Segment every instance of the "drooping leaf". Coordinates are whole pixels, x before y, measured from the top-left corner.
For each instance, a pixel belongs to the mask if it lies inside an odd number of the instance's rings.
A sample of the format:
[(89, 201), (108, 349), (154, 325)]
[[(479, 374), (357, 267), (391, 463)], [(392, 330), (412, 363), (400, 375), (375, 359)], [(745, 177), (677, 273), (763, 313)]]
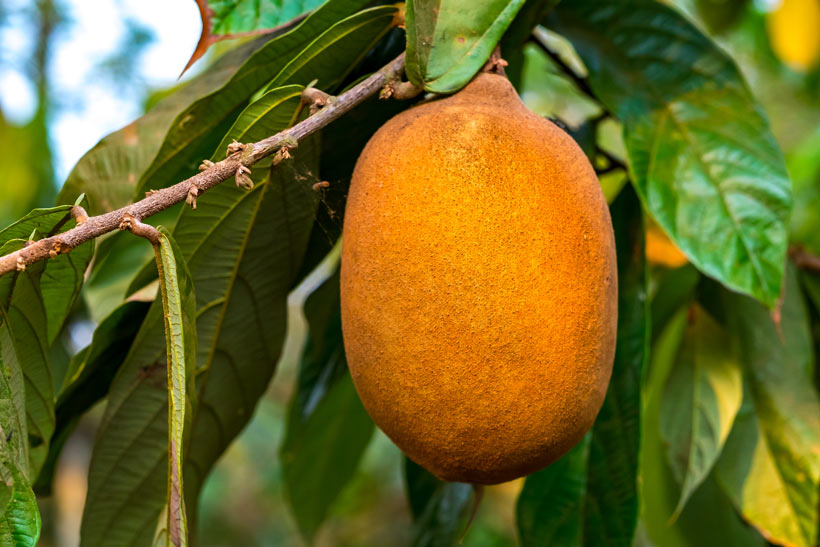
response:
[(81, 417), (107, 394), (115, 374), (125, 360), (134, 339), (151, 305), (149, 302), (126, 301), (99, 324), (95, 330), (91, 344), (76, 354), (72, 359), (66, 374), (65, 384), (59, 392), (55, 408), (56, 425), (46, 461), (34, 487), (38, 493), (50, 494), (54, 474), (58, 458), (67, 439), (75, 429)]
[(457, 544), (466, 527), (472, 510), (476, 502), (474, 488), (471, 484), (441, 481), (405, 456), (404, 461), (404, 473), (408, 499), (414, 521), (412, 540), (413, 547), (448, 547)]
[(265, 0), (261, 2), (257, 0), (196, 0), (199, 9), (202, 26), (201, 36), (194, 51), (183, 72), (203, 56), (211, 45), (222, 40), (261, 33), (279, 27), (321, 5), (326, 0), (291, 0), (277, 1)]
[(667, 547), (690, 547), (694, 545), (733, 545), (753, 547), (764, 547), (767, 543), (755, 530), (742, 522), (730, 501), (716, 483), (714, 470), (694, 492), (677, 518), (673, 517), (681, 496), (680, 486), (669, 467), (659, 421), (661, 403), (665, 394), (665, 388), (669, 374), (677, 358), (686, 327), (689, 303), (683, 303), (674, 316), (666, 323), (663, 331), (654, 338), (651, 363), (644, 393), (645, 409), (642, 427), (642, 439), (640, 479), (641, 521), (652, 544)]
[[(44, 337), (49, 345), (53, 342), (63, 325), (78, 295), (83, 282), (83, 277), (93, 252), (94, 246), (93, 242), (88, 242), (65, 254), (61, 254), (48, 260), (44, 270), (40, 270), (38, 282), (46, 317), (46, 329)], [(36, 209), (21, 219), (0, 231), (0, 246), (13, 239), (27, 240), (33, 232), (45, 237), (61, 233), (76, 226), (76, 222), (70, 216), (70, 204), (46, 209)], [(0, 277), (0, 303), (4, 305), (8, 303), (15, 281), (15, 273)], [(88, 206), (83, 195), (76, 199), (76, 205)]]
[(168, 470), (164, 528), (166, 533), (164, 537), (166, 546), (185, 547), (188, 543), (188, 523), (185, 505), (183, 481), (183, 450), (186, 415), (190, 420), (189, 397), (195, 393), (193, 380), (196, 357), (196, 302), (192, 280), (184, 260), (184, 255), (166, 228), (159, 228), (159, 242), (155, 246), (165, 329), (168, 401)]
[(45, 264), (41, 262), (30, 266), (23, 272), (19, 272), (15, 279), (14, 288), (9, 305), (2, 313), (0, 321), (8, 336), (2, 343), (3, 360), (8, 368), (16, 367), (22, 371), (24, 382), (25, 410), (27, 426), (28, 454), (27, 478), (36, 477), (46, 458), (49, 444), (55, 425), (53, 385), (46, 337), (47, 325), (45, 306), (40, 292), (39, 283)]
[(787, 223), (792, 203), (791, 186), (780, 151), (772, 135), (767, 120), (731, 59), (673, 9), (653, 0), (630, 0), (607, 5), (591, 0), (578, 0), (559, 4), (547, 17), (548, 25), (571, 41), (589, 70), (589, 82), (598, 97), (623, 123), (631, 177), (646, 207), (681, 250), (702, 271), (730, 287), (754, 296), (772, 308), (780, 295), (787, 243)]
[(605, 400), (591, 431), (579, 445), (553, 465), (528, 477), (517, 504), (518, 531), (523, 545), (562, 545), (571, 546), (608, 544), (628, 547), (632, 545), (638, 516), (638, 471), (641, 419), (641, 378), (648, 355), (649, 322), (642, 214), (639, 202), (633, 191), (623, 191), (611, 207), (618, 257), (619, 299), (618, 335), (612, 376)]
[(783, 313), (779, 329), (765, 308), (748, 298), (725, 291), (723, 301), (731, 332), (738, 340), (746, 385), (746, 396), (734, 428), (727, 441), (717, 468), (720, 483), (744, 518), (773, 543), (808, 547), (816, 545), (820, 485), (820, 399), (812, 384), (813, 356), (804, 304), (795, 273), (790, 269), (786, 279), (784, 308), (795, 306), (797, 313)]
[(310, 542), (326, 516), (330, 507), (355, 472), (359, 462), (372, 436), (374, 425), (359, 399), (348, 372), (342, 338), (338, 270), (309, 296), (304, 307), (309, 330), (308, 339), (301, 361), (297, 388), (289, 406), (287, 430), (281, 449), (282, 466), (287, 497), (300, 531)]
[(735, 349), (729, 344), (727, 331), (701, 308), (694, 308), (690, 315), (681, 350), (667, 383), (660, 409), (661, 436), (666, 445), (670, 467), (681, 487), (681, 495), (674, 514), (676, 519), (691, 495), (708, 475), (720, 455), (741, 404), (743, 390), (741, 367)]
[[(277, 166), (271, 180), (262, 181), (249, 193), (228, 185), (219, 185), (199, 198), (196, 211), (185, 210), (175, 228), (174, 237), (182, 249), (197, 291), (198, 395), (188, 441), (183, 452), (186, 459), (184, 475), (190, 522), (195, 522), (196, 497), (211, 466), (249, 419), (273, 372), (285, 334), (286, 298), (301, 260), (315, 205), (310, 179), (302, 181), (295, 177), (311, 171), (315, 160), (309, 139), (294, 152), (294, 159)], [(155, 531), (144, 525), (159, 518), (165, 496), (167, 446), (166, 391), (162, 378), (164, 347), (155, 340), (162, 337), (162, 317), (156, 303), (150, 310), (126, 360), (112, 383), (106, 414), (97, 437), (91, 465), (82, 536), (82, 545), (148, 545)], [(293, 113), (292, 107), (282, 118), (289, 120)]]
[(4, 308), (0, 305), (0, 367), (3, 371), (0, 375), (0, 496), (2, 512), (0, 516), (0, 544), (7, 545), (33, 547), (39, 538), (41, 521), (38, 506), (31, 487), (29, 469), (29, 452), (25, 379), (11, 326), (15, 322), (10, 320)]
[(484, 64), (523, 4), (524, 0), (492, 0), (477, 3), (467, 0), (439, 0), (435, 1), (411, 0), (406, 3), (407, 51), (406, 72), (410, 82), (423, 86), (426, 91), (437, 93), (453, 93), (466, 85)]
[[(351, 15), (366, 4), (366, 0), (329, 0), (293, 29), (268, 41), (247, 58), (243, 65), (228, 78), (222, 78), (220, 87), (190, 104), (178, 114), (166, 133), (162, 144), (157, 150), (150, 164), (140, 175), (136, 193), (137, 198), (147, 190), (165, 187), (195, 174), (202, 159), (210, 156), (235, 117), (255, 92), (261, 88), (274, 77), (295, 57), (323, 33), (339, 21)], [(347, 69), (346, 64), (342, 63), (336, 69)]]

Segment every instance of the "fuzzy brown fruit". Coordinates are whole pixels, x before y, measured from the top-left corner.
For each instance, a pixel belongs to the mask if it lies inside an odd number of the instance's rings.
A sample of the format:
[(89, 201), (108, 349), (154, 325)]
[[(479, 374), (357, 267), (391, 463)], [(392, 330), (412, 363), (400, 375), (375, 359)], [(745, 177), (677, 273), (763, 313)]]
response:
[(357, 161), (345, 215), (341, 270), (341, 303), (344, 341), (350, 370), (361, 400), (376, 423), (409, 457), (443, 480), (488, 484), (499, 483), (540, 470), (567, 452), (591, 427), (603, 401), (612, 369), (617, 327), (617, 277), (614, 238), (608, 209), (592, 166), (571, 137), (551, 123), (527, 110), (505, 77), (482, 73), (457, 95), (410, 109), (388, 121), (372, 138)]

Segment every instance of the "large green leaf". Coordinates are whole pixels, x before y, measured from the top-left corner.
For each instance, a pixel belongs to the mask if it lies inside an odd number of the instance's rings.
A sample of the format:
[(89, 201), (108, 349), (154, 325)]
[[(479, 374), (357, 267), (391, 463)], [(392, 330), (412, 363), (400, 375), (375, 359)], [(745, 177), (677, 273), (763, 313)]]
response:
[[(808, 321), (796, 275), (792, 269), (786, 279), (784, 309), (778, 329), (765, 308), (748, 298), (725, 291), (723, 301), (731, 332), (737, 337), (746, 380), (746, 397), (717, 467), (720, 483), (745, 518), (773, 543), (810, 547), (816, 545), (820, 485), (820, 401), (812, 383), (812, 348), (807, 335)], [(797, 311), (789, 313), (784, 312), (789, 306)]]
[(196, 358), (196, 303), (193, 284), (181, 250), (165, 228), (160, 228), (158, 242), (155, 246), (165, 329), (168, 401), (168, 466), (166, 506), (164, 512), (165, 518), (158, 526), (161, 531), (155, 538), (160, 537), (166, 546), (185, 547), (188, 543), (188, 522), (185, 504), (183, 480), (183, 449), (186, 418), (190, 421), (189, 396), (194, 393), (194, 370)]
[[(67, 253), (48, 260), (44, 270), (38, 265), (39, 288), (45, 310), (47, 325), (44, 335), (48, 346), (54, 341), (61, 329), (78, 295), (83, 282), (83, 277), (94, 249), (93, 242), (88, 242)], [(0, 231), (0, 246), (13, 239), (27, 240), (33, 233), (43, 237), (59, 234), (76, 226), (76, 222), (70, 216), (70, 204), (46, 209), (36, 209), (21, 219)], [(9, 301), (17, 274), (8, 274), (0, 278), (0, 304), (4, 305)], [(85, 198), (81, 195), (76, 201), (77, 205), (87, 205)]]
[(135, 301), (126, 301), (99, 324), (95, 330), (91, 344), (76, 354), (72, 359), (67, 370), (65, 384), (58, 394), (55, 410), (56, 423), (46, 462), (34, 486), (38, 493), (50, 494), (53, 477), (62, 448), (84, 414), (106, 396), (115, 374), (124, 361), (151, 304), (147, 302)]
[(338, 270), (309, 296), (304, 307), (309, 329), (308, 338), (301, 361), (297, 388), (290, 403), (287, 428), (281, 451), (284, 481), (292, 512), (303, 535), (311, 541), (334, 501), (353, 475), (373, 433), (374, 425), (359, 399), (347, 369), (342, 337)]
[(484, 64), (523, 4), (525, 0), (490, 0), (478, 3), (468, 0), (411, 0), (406, 3), (407, 49), (406, 72), (410, 81), (430, 92), (441, 93), (453, 93), (466, 85)]
[(742, 371), (735, 349), (727, 343), (728, 332), (701, 308), (694, 308), (690, 315), (681, 350), (667, 383), (660, 410), (661, 437), (666, 442), (670, 467), (681, 487), (681, 495), (674, 517), (679, 515), (690, 496), (708, 475), (718, 458), (731, 429), (742, 401)]
[[(301, 260), (316, 204), (309, 180), (298, 180), (295, 175), (315, 162), (309, 139), (300, 146), (294, 160), (276, 167), (272, 180), (264, 181), (247, 193), (227, 184), (218, 186), (199, 198), (196, 211), (185, 210), (176, 226), (174, 237), (183, 250), (196, 288), (198, 351), (198, 399), (191, 428), (191, 436), (184, 450), (186, 459), (185, 480), (189, 511), (194, 513), (196, 496), (209, 469), (250, 417), (273, 372), (285, 334), (286, 298)], [(162, 413), (167, 404), (165, 384), (161, 381), (164, 347), (155, 340), (162, 337), (162, 315), (155, 303), (145, 321), (129, 355), (112, 384), (106, 414), (98, 434), (91, 465), (82, 539), (84, 545), (148, 545), (154, 530), (145, 524), (156, 522), (162, 508), (165, 491), (165, 459), (167, 455), (167, 421)], [(294, 109), (284, 110), (280, 118), (289, 120)]]
[(3, 308), (0, 306), (0, 365), (2, 369), (0, 376), (0, 497), (2, 512), (0, 516), (0, 544), (18, 546), (34, 546), (37, 542), (40, 532), (40, 516), (35, 497), (30, 485), (28, 431), (26, 415), (25, 382), (14, 340), (14, 335), (10, 327), (13, 322), (9, 320)]
[(48, 447), (55, 425), (54, 396), (46, 331), (46, 312), (39, 286), (39, 280), (46, 265), (42, 262), (31, 266), (17, 275), (11, 300), (0, 319), (9, 337), (2, 343), (3, 359), (8, 367), (18, 367), (23, 373), (28, 445), (28, 477), (36, 477), (48, 454)]
[[(334, 89), (342, 80), (358, 63), (378, 40), (392, 27), (397, 8), (393, 6), (384, 6), (364, 10), (340, 21), (319, 36), (285, 66), (270, 82), (268, 89), (288, 84), (299, 84), (306, 85), (313, 80), (318, 80), (317, 85), (326, 90)], [(316, 75), (327, 75), (323, 80)]]
[(649, 320), (642, 214), (639, 202), (633, 191), (623, 191), (611, 206), (618, 256), (619, 302), (618, 335), (612, 376), (605, 400), (594, 425), (584, 441), (555, 464), (528, 477), (517, 505), (518, 528), (523, 545), (632, 545), (638, 516), (638, 470), (641, 418), (641, 378), (648, 355)]
[[(228, 78), (223, 78), (221, 87), (193, 102), (177, 115), (166, 134), (150, 165), (141, 173), (137, 187), (137, 197), (147, 190), (161, 188), (180, 181), (196, 173), (197, 167), (203, 158), (209, 157), (236, 116), (253, 94), (280, 72), (290, 61), (313, 42), (316, 38), (342, 19), (354, 13), (366, 4), (366, 0), (330, 0), (314, 12), (294, 29), (269, 41), (250, 56), (245, 63)], [(344, 64), (336, 68), (348, 69)]]
[(589, 82), (598, 97), (622, 122), (632, 180), (647, 208), (679, 247), (699, 269), (728, 286), (751, 295), (773, 308), (779, 296), (787, 246), (787, 224), (792, 203), (791, 187), (780, 150), (774, 140), (766, 118), (731, 59), (676, 11), (654, 0), (627, 0), (613, 4), (584, 0), (560, 3), (546, 19), (550, 27), (570, 39), (589, 70)]
[(458, 544), (465, 531), (472, 512), (476, 507), (477, 500), (475, 488), (471, 484), (441, 481), (405, 456), (404, 461), (404, 473), (408, 499), (414, 521), (412, 540), (413, 547), (449, 547)]

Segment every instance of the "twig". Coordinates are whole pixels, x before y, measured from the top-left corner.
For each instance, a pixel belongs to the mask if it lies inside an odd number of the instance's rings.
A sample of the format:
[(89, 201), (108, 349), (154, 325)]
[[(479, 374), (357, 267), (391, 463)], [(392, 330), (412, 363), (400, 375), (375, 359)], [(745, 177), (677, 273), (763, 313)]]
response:
[[(285, 147), (292, 149), (299, 140), (314, 133), (348, 112), (368, 98), (379, 92), (387, 82), (395, 80), (404, 68), (404, 52), (380, 70), (339, 96), (312, 116), (288, 129), (255, 143), (241, 144), (229, 148), (230, 155), (225, 160), (205, 166), (205, 170), (196, 175), (169, 187), (151, 192), (144, 199), (114, 211), (85, 219), (75, 227), (63, 233), (39, 240), (29, 246), (0, 258), (0, 276), (21, 269), (30, 264), (70, 250), (92, 239), (119, 229), (124, 219), (129, 218), (141, 221), (182, 201), (194, 201), (196, 196), (231, 178), (242, 181), (241, 173), (248, 167)], [(77, 213), (78, 220), (84, 215)]]
[(820, 257), (807, 251), (800, 245), (789, 247), (789, 256), (796, 266), (801, 269), (815, 273), (820, 274)]

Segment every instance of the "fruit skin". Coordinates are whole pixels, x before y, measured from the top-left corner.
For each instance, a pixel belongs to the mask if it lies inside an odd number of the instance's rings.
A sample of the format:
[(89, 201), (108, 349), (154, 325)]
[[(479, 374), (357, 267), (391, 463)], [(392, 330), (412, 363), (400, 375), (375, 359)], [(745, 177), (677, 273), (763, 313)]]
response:
[(457, 95), (410, 109), (389, 120), (369, 141), (355, 167), (345, 214), (341, 266), (341, 304), (344, 341), (351, 374), (363, 404), (378, 426), (412, 459), (443, 480), (489, 484), (507, 481), (542, 469), (570, 450), (592, 425), (605, 396), (613, 362), (617, 322), (617, 277), (614, 239), (608, 209), (593, 169), (581, 150), (565, 132), (526, 109), (505, 77), (482, 73)]

